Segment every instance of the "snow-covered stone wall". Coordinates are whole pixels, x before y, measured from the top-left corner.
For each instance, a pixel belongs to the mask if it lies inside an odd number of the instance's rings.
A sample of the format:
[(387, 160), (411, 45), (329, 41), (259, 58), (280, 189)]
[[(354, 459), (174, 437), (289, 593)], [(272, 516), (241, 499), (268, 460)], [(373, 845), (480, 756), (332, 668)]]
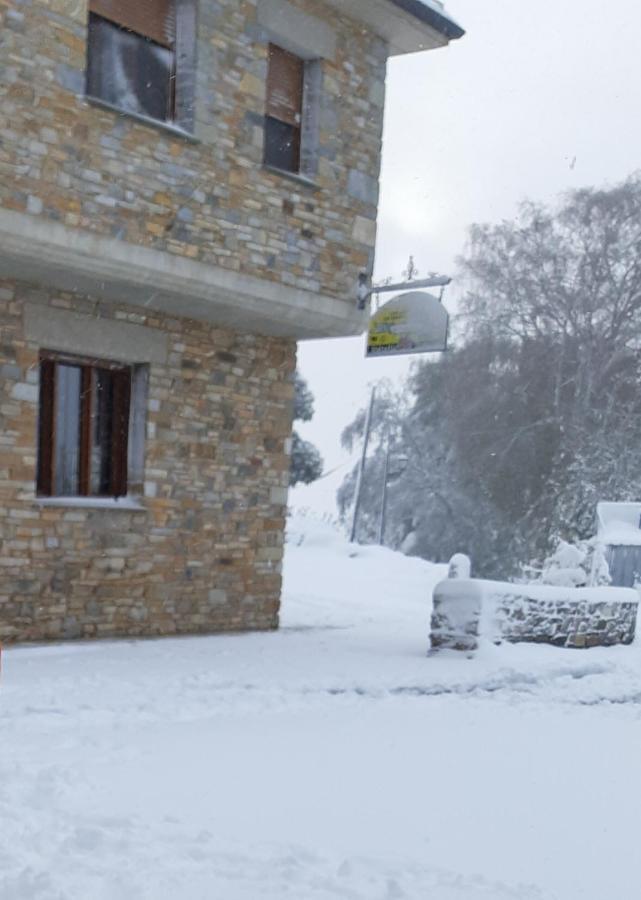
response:
[(635, 590), (623, 588), (578, 588), (504, 583), (470, 579), (449, 579), (438, 584), (435, 589), (431, 628), (431, 650), (449, 649), (474, 651), (483, 639), (493, 643), (510, 642), (531, 642), (578, 648), (633, 643), (635, 632), (639, 597)]

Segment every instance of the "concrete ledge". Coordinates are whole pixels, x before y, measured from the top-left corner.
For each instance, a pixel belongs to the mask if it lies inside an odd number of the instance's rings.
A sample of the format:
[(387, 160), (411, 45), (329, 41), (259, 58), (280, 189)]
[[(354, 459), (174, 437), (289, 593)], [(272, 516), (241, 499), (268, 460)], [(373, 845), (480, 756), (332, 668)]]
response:
[(95, 318), (77, 313), (42, 306), (26, 302), (23, 309), (25, 338), (39, 345), (41, 349), (61, 351), (128, 363), (149, 363), (166, 364), (168, 356), (168, 336), (162, 331), (128, 323)]
[(515, 584), (469, 579), (448, 579), (435, 586), (431, 631), (431, 650), (448, 650), (475, 651), (483, 641), (499, 644), (503, 642), (545, 643), (563, 647), (582, 648), (632, 643), (635, 636), (639, 594), (633, 589), (604, 587), (588, 588), (573, 588)]
[(129, 496), (118, 498), (96, 497), (37, 497), (35, 501), (39, 507), (48, 507), (74, 509), (78, 510), (95, 509), (130, 512), (146, 512), (146, 508), (138, 498)]
[(367, 323), (367, 313), (359, 312), (356, 306), (356, 284), (353, 297), (342, 300), (273, 282), (85, 231), (71, 228), (39, 217), (0, 208), (0, 277), (14, 278), (154, 310), (174, 316), (190, 318), (241, 331), (299, 339), (355, 335), (363, 332)]

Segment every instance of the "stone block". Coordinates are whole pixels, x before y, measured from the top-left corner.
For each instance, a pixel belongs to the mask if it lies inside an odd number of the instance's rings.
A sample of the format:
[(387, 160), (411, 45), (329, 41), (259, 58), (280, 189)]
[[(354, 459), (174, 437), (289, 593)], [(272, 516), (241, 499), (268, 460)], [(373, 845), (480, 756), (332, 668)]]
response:
[(39, 390), (37, 386), (23, 382), (19, 382), (12, 387), (11, 392), (11, 397), (17, 400), (35, 404), (38, 400)]
[(373, 178), (370, 174), (359, 170), (351, 169), (348, 174), (348, 181), (347, 186), (348, 194), (355, 199), (367, 204), (375, 207), (378, 202), (379, 187), (377, 179)]
[(72, 67), (64, 63), (59, 63), (56, 67), (55, 74), (57, 83), (64, 89), (73, 93), (80, 95), (84, 93), (84, 87), (85, 81), (84, 72), (78, 69)]
[(374, 244), (376, 236), (376, 223), (374, 220), (365, 218), (362, 216), (356, 216), (352, 232), (352, 237), (357, 243), (370, 246)]

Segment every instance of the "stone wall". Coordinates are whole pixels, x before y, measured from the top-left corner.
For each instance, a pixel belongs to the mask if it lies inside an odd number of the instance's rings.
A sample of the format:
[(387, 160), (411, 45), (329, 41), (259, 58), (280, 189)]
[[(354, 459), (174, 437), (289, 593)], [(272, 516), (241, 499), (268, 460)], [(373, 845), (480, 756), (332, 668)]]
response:
[(512, 584), (469, 579), (449, 579), (438, 584), (434, 590), (434, 601), (431, 625), (431, 647), (433, 651), (447, 649), (475, 651), (483, 640), (498, 644), (505, 642), (544, 643), (562, 647), (582, 648), (632, 643), (635, 634), (639, 597), (635, 590), (623, 588), (571, 588)]
[[(27, 285), (0, 280), (0, 641), (215, 632), (223, 630), (269, 629), (277, 626), (289, 461), (295, 345), (292, 341), (240, 334), (189, 321), (173, 319)], [(79, 313), (78, 328), (101, 342), (128, 329), (135, 340), (121, 342), (128, 356), (123, 362), (135, 363), (136, 344), (150, 361), (143, 494), (132, 502), (105, 508), (80, 507), (67, 500), (51, 506), (35, 497), (40, 341), (30, 339), (25, 331), (48, 331), (54, 344), (65, 341), (53, 326), (57, 311)]]
[[(374, 249), (387, 48), (383, 41), (319, 0), (290, 0), (290, 7), (316, 19), (336, 37), (321, 64), (322, 83), (319, 91), (317, 169), (313, 182), (272, 172), (262, 166), (268, 40), (278, 39), (261, 24), (256, 0), (198, 0), (194, 136), (190, 137), (93, 104), (85, 96), (87, 0), (0, 0), (0, 208), (16, 211), (288, 285), (354, 302), (358, 272), (371, 269)], [(282, 26), (289, 20), (283, 3)]]

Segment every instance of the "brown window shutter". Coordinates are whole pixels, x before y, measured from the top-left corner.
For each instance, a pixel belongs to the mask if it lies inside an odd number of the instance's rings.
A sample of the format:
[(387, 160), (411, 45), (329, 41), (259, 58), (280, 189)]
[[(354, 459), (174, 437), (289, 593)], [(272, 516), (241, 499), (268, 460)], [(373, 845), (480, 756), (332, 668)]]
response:
[(113, 372), (113, 397), (112, 464), (112, 494), (117, 497), (127, 495), (127, 488), (129, 415), (131, 391), (131, 376), (130, 371), (121, 371)]
[(53, 483), (53, 441), (54, 419), (54, 393), (55, 363), (50, 360), (42, 360), (40, 364), (39, 436), (38, 468), (37, 475), (37, 491), (39, 495), (51, 496)]
[(150, 39), (157, 43), (167, 47), (173, 47), (175, 42), (176, 28), (175, 0), (90, 0), (89, 7), (90, 12)]
[(301, 122), (304, 75), (304, 60), (275, 45), (269, 44), (269, 59), (267, 85), (267, 115), (291, 125), (299, 127)]

